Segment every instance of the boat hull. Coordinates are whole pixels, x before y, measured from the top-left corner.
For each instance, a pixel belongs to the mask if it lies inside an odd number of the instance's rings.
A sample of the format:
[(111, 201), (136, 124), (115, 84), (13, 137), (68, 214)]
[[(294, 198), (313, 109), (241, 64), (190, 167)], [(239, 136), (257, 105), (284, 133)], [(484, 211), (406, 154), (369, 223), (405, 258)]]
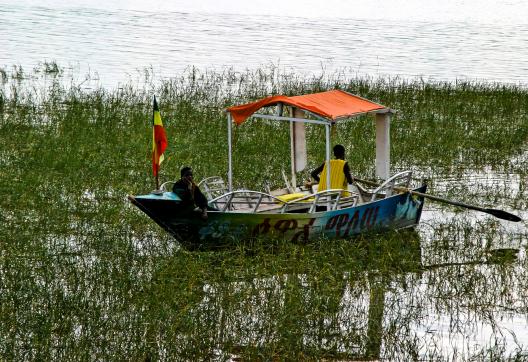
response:
[[(180, 200), (171, 192), (160, 195), (129, 196), (130, 201), (139, 208), (187, 248), (208, 247), (256, 237), (267, 237), (284, 239), (293, 242), (306, 242), (319, 238), (345, 238), (363, 233), (406, 228), (416, 226), (420, 221), (424, 198), (408, 193), (399, 194), (373, 202), (339, 210), (310, 213), (253, 213), (209, 211), (207, 221), (202, 220), (197, 213), (182, 213)], [(414, 190), (424, 193), (426, 189), (425, 185)]]

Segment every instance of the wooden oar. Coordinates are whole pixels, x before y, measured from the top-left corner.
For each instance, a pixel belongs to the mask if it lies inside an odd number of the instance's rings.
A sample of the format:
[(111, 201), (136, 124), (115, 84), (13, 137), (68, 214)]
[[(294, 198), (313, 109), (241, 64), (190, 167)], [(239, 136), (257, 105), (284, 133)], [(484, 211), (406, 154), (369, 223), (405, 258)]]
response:
[[(481, 207), (447, 199), (440, 197), (411, 190), (407, 188), (401, 187), (393, 187), (397, 191), (406, 192), (426, 198), (437, 201), (449, 204), (487, 213), (501, 219), (516, 222), (523, 220), (518, 216), (502, 210), (486, 208)], [(356, 178), (354, 179), (358, 181), (372, 186), (380, 186), (380, 184), (372, 181)]]

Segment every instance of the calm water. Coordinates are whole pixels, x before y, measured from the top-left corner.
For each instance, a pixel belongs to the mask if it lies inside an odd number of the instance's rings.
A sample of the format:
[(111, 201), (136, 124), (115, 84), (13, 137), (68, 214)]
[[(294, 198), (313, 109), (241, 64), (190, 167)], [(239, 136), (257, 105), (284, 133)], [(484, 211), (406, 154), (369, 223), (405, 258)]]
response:
[[(464, 79), (528, 83), (528, 5), (520, 1), (451, 1), (444, 4), (424, 4), (418, 1), (373, 1), (366, 3), (330, 1), (254, 1), (250, 2), (174, 1), (58, 1), (0, 0), (0, 67), (9, 71), (14, 64), (30, 71), (44, 61), (54, 61), (70, 70), (81, 81), (87, 72), (110, 88), (141, 76), (145, 68), (152, 68), (156, 77), (171, 77), (190, 67), (220, 70), (228, 66), (240, 71), (271, 65), (301, 74), (342, 71), (345, 75), (418, 77), (439, 80)], [(304, 321), (298, 339), (308, 338), (315, 322), (320, 322), (320, 331), (335, 328), (338, 342), (350, 340), (349, 336), (366, 334), (372, 319), (384, 329), (377, 346), (380, 356), (409, 356), (406, 346), (419, 352), (419, 357), (442, 356), (444, 360), (481, 360), (487, 348), (528, 360), (527, 293), (526, 221), (516, 224), (495, 220), (484, 214), (443, 208), (431, 202), (426, 207), (418, 233), (420, 247), (412, 253), (411, 261), (420, 267), (409, 272), (405, 267), (388, 280), (376, 280), (377, 265), (366, 265), (364, 275), (343, 274), (342, 290), (326, 294), (310, 288), (310, 274), (298, 276), (301, 291), (307, 295), (306, 308), (334, 300), (338, 308), (324, 318)], [(144, 343), (142, 335), (135, 343), (127, 339), (141, 327), (144, 320), (134, 318), (150, 306), (152, 295), (128, 299), (128, 285), (114, 285), (114, 260), (109, 258), (110, 271), (103, 273), (106, 263), (92, 263), (91, 256), (81, 251), (78, 256), (68, 253), (37, 271), (33, 259), (17, 258), (28, 274), (4, 274), (0, 288), (7, 284), (11, 296), (34, 303), (23, 304), (20, 310), (35, 309), (40, 301), (42, 310), (64, 311), (63, 325), (90, 326), (84, 331), (79, 328), (60, 336), (75, 346), (81, 333), (89, 341), (76, 351), (98, 347), (96, 341), (107, 339), (125, 347), (113, 356), (127, 355), (129, 346)], [(240, 345), (274, 341), (275, 336), (262, 337), (262, 330), (278, 331), (276, 313), (282, 311), (284, 296), (292, 289), (280, 275), (223, 285), (203, 282), (189, 312), (195, 319), (190, 336), (200, 341), (203, 335), (212, 340), (226, 331), (225, 338)], [(436, 181), (436, 194), (445, 195), (453, 188), (473, 190), (484, 202), (528, 218), (528, 210), (516, 210), (483, 198), (486, 194), (525, 199), (525, 174), (495, 174), (488, 168), (481, 173), (459, 174)], [(83, 220), (90, 227), (76, 236), (46, 235), (51, 253), (63, 243), (65, 250), (104, 242), (105, 247), (120, 240), (126, 246), (129, 241), (118, 232), (129, 235), (129, 224), (121, 228)], [(60, 300), (66, 281), (79, 273), (88, 285), (77, 294), (97, 302), (86, 317), (83, 311), (48, 302)], [(151, 244), (137, 239), (138, 249), (154, 254), (152, 270), (157, 270), (159, 259), (166, 257), (163, 244), (155, 234)], [(37, 330), (32, 318), (20, 321), (13, 312), (20, 334), (11, 336), (17, 347)], [(138, 262), (130, 278), (148, 286), (148, 268)], [(93, 291), (116, 291), (120, 298), (107, 306), (105, 298), (90, 295)], [(37, 276), (49, 270), (55, 285), (40, 286)], [(185, 339), (167, 337), (162, 349), (186, 344)], [(109, 326), (99, 323), (96, 316), (108, 314), (118, 321)], [(177, 319), (177, 309), (169, 304), (159, 314)], [(499, 260), (503, 251), (517, 250), (517, 257), (507, 262)], [(527, 152), (518, 158), (520, 170), (528, 157)], [(180, 266), (195, 257), (182, 254)], [(25, 297), (30, 285), (38, 297)], [(0, 336), (8, 337), (9, 328), (0, 328)], [(104, 276), (102, 285), (94, 281), (94, 276)], [(128, 258), (121, 268), (129, 270)], [(253, 298), (267, 292), (267, 298)], [(62, 339), (55, 343), (62, 348)]]
[(129, 80), (135, 80), (148, 67), (159, 77), (171, 77), (192, 66), (202, 69), (219, 69), (230, 67), (240, 71), (273, 65), (284, 71), (310, 75), (340, 71), (349, 76), (395, 76), (442, 80), (465, 79), (525, 83), (528, 76), (528, 4), (522, 1), (450, 1), (435, 5), (414, 1), (396, 1), (382, 0), (370, 2), (320, 1), (257, 1), (247, 2), (235, 0), (218, 2), (212, 1), (114, 1), (104, 2), (99, 0), (67, 1), (1, 0), (0, 5), (0, 66), (9, 71), (14, 64), (30, 71), (42, 61), (55, 61), (81, 77), (88, 73), (107, 87)]

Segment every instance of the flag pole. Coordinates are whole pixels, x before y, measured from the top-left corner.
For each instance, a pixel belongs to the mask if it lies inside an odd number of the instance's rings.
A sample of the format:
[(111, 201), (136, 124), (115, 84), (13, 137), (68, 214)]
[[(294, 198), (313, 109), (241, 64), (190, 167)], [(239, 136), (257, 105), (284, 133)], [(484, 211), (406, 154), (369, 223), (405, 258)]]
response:
[(155, 180), (156, 186), (156, 190), (158, 191), (160, 190), (159, 179), (159, 169), (157, 174), (156, 172)]
[[(158, 152), (157, 148), (155, 144), (156, 142), (155, 135), (153, 132), (153, 159), (155, 163), (154, 166), (155, 170), (154, 175), (155, 173), (155, 190), (158, 191), (159, 189), (159, 170), (160, 168), (158, 162)], [(157, 106), (156, 97), (154, 94), (153, 106), (152, 121), (153, 127), (153, 131), (154, 133), (155, 118), (155, 114)]]
[(155, 178), (156, 191), (160, 191), (159, 176), (160, 164), (162, 163), (164, 158), (163, 154), (167, 146), (167, 139), (161, 118), (159, 109), (156, 98), (154, 95), (153, 104), (153, 114), (152, 118), (153, 132), (152, 165)]

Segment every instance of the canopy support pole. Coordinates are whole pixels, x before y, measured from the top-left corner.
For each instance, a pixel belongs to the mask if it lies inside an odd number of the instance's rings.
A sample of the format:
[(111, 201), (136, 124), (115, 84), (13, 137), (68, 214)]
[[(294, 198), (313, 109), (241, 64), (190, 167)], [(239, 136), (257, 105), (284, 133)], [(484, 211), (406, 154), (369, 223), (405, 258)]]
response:
[[(290, 121), (290, 132), (291, 154), (291, 183), (294, 190), (297, 186), (296, 173), (305, 169), (307, 162), (305, 127), (305, 123)], [(292, 117), (298, 119), (304, 119), (304, 112), (297, 108), (292, 108)]]
[(330, 139), (330, 126), (328, 123), (326, 126), (325, 124), (326, 132), (326, 163), (327, 167), (326, 168), (327, 172), (326, 183), (327, 183), (326, 188), (327, 190), (331, 189), (330, 174), (331, 176), (330, 154), (331, 150)]
[(232, 193), (232, 136), (231, 115), (228, 111), (227, 121), (228, 139), (228, 191)]
[(391, 115), (388, 111), (387, 113), (380, 113), (376, 114), (376, 176), (381, 179), (385, 180), (389, 178), (390, 174), (390, 121)]
[(295, 135), (294, 122), (290, 120), (290, 135), (291, 157), (291, 184), (294, 190), (296, 189), (297, 185), (295, 169), (296, 168), (295, 161)]
[[(326, 174), (327, 172), (326, 179), (326, 189), (329, 190), (331, 189), (331, 185), (330, 174), (331, 176), (330, 151), (331, 147), (330, 140), (330, 135), (331, 127), (330, 123), (325, 125), (326, 133), (326, 161), (325, 159), (326, 165)], [(327, 208), (328, 212), (331, 208), (331, 206), (330, 197), (328, 197), (328, 201)]]

